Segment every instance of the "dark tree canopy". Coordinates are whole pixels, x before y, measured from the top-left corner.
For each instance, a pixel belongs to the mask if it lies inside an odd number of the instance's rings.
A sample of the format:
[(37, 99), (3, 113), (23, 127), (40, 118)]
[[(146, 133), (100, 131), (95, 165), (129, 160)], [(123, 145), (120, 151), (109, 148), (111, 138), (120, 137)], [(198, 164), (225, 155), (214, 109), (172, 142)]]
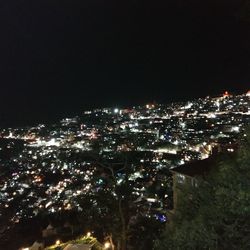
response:
[(250, 135), (242, 144), (236, 155), (226, 155), (222, 156), (214, 170), (204, 179), (198, 180), (198, 187), (186, 186), (179, 199), (180, 202), (172, 219), (168, 225), (162, 237), (157, 243), (155, 249), (242, 249), (250, 249), (250, 149)]

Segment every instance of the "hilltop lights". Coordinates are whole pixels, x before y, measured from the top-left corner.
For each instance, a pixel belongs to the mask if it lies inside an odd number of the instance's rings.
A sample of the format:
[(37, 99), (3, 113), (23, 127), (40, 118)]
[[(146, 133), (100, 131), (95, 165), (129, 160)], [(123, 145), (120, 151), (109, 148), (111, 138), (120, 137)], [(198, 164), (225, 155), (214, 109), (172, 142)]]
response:
[(154, 109), (155, 107), (155, 105), (153, 104), (147, 104), (146, 107), (148, 109)]
[(223, 93), (223, 97), (229, 97), (230, 95), (228, 91), (226, 91)]

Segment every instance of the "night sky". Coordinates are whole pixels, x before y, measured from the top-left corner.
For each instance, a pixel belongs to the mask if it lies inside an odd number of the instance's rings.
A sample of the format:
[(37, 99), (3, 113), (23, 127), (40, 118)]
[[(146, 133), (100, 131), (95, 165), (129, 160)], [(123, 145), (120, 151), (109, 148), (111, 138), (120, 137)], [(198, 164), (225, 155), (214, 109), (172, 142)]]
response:
[(121, 1), (99, 0), (9, 0), (0, 2), (0, 79), (1, 87), (0, 110), (0, 125), (9, 126), (32, 124), (38, 122), (53, 121), (61, 117), (72, 116), (87, 108), (113, 106), (124, 107), (153, 101), (165, 103), (210, 95), (216, 95), (226, 90), (236, 93), (246, 92), (250, 87), (250, 5), (244, 0), (166, 0), (162, 1), (132, 0)]

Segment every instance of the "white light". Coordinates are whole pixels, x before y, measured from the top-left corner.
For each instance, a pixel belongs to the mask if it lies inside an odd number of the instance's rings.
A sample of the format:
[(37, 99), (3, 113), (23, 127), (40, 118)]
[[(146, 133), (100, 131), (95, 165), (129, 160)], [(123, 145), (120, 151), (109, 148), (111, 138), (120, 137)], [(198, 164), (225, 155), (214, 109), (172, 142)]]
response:
[(116, 107), (114, 110), (114, 114), (115, 112), (117, 114), (119, 111), (118, 107), (117, 109)]
[(186, 124), (183, 122), (179, 124), (181, 125), (180, 126), (183, 128), (185, 128)]
[(156, 202), (156, 199), (154, 198), (147, 198), (147, 201), (152, 203)]
[(53, 203), (51, 201), (49, 202), (45, 205), (45, 208), (47, 208)]
[(232, 128), (233, 133), (234, 132), (238, 132), (236, 133), (240, 132), (240, 127), (236, 126)]

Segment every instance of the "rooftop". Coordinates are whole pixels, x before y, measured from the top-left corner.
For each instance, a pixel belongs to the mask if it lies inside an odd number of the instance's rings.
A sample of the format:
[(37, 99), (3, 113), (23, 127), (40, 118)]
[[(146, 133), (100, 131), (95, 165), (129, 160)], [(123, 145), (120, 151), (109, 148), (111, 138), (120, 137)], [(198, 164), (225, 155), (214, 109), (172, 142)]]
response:
[(218, 155), (215, 155), (203, 160), (201, 160), (193, 161), (171, 169), (171, 171), (193, 177), (196, 176), (203, 176), (207, 174), (214, 168), (216, 164), (218, 159)]

